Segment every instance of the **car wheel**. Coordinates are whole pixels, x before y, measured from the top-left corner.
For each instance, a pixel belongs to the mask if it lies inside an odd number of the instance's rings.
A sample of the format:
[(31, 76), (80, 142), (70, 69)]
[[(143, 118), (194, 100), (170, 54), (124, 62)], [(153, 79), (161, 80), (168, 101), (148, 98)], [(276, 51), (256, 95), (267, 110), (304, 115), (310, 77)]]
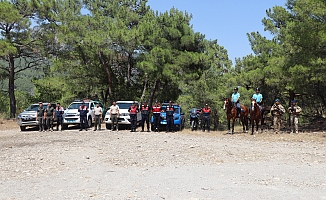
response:
[(62, 125), (63, 129), (67, 130), (68, 128), (68, 124), (64, 124)]
[(87, 121), (88, 125), (88, 127), (91, 127), (92, 125), (92, 120), (90, 116)]
[(27, 130), (26, 129), (26, 126), (20, 126), (20, 130), (23, 131)]
[(111, 125), (110, 124), (106, 124), (106, 129), (110, 129), (109, 130), (111, 129)]

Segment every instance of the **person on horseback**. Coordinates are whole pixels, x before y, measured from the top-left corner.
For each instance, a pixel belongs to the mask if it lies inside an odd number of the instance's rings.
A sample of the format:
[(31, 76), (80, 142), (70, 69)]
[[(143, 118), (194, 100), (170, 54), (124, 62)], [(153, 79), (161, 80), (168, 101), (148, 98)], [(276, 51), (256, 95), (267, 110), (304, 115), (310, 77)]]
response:
[(253, 94), (252, 98), (255, 99), (256, 103), (258, 104), (261, 111), (263, 114), (263, 108), (262, 103), (263, 97), (261, 93), (260, 92), (260, 88), (256, 88), (256, 92), (257, 93)]
[(234, 93), (232, 95), (231, 100), (233, 104), (236, 108), (237, 112), (237, 116), (240, 117), (241, 110), (240, 103), (240, 93), (238, 92), (238, 88), (236, 88), (238, 87), (234, 88)]

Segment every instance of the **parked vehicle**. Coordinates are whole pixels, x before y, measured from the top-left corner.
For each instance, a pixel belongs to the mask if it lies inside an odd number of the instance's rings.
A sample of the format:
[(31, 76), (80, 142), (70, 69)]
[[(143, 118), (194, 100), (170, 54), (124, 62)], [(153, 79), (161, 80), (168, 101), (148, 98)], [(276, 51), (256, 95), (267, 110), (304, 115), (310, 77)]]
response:
[(71, 103), (65, 111), (64, 115), (63, 116), (63, 126), (66, 130), (67, 129), (69, 125), (80, 125), (80, 114), (78, 111), (79, 108), (82, 104), (83, 101), (84, 103), (88, 110), (87, 117), (88, 128), (89, 126), (90, 128), (95, 121), (94, 110), (94, 108), (98, 102), (99, 103), (103, 110), (103, 114), (104, 112), (104, 106), (102, 102), (93, 100), (75, 100), (75, 101)]
[[(18, 115), (17, 122), (20, 127), (21, 132), (22, 131), (25, 131), (27, 127), (38, 127), (39, 123), (36, 120), (37, 111), (39, 107), (39, 103), (34, 103), (36, 104), (31, 104), (28, 108)], [(46, 109), (48, 105), (48, 103), (43, 103), (43, 108)], [(51, 103), (51, 104), (53, 108), (57, 107), (55, 103)], [(54, 120), (54, 123), (56, 123), (56, 120)]]
[[(139, 109), (141, 107), (137, 101), (116, 101), (116, 105), (118, 105), (120, 114), (118, 118), (119, 127), (121, 125), (129, 126), (131, 125), (130, 120), (129, 112), (128, 110), (131, 105), (132, 107), (132, 103), (135, 102)], [(112, 122), (110, 118), (110, 110), (107, 110), (105, 117), (106, 128), (109, 129), (111, 129)], [(141, 112), (137, 113), (137, 123), (138, 125), (141, 121)]]
[[(174, 108), (175, 108), (174, 117), (174, 127), (175, 131), (181, 131), (183, 128), (184, 130), (185, 119), (184, 114), (182, 111), (181, 107), (177, 104), (173, 104)], [(161, 129), (165, 128), (167, 124), (166, 117), (166, 112), (161, 112), (160, 115), (160, 129)], [(153, 126), (154, 121), (154, 117), (152, 116), (150, 121), (151, 123), (152, 131), (155, 131), (153, 130), (154, 124)], [(163, 103), (162, 106), (162, 110), (165, 110), (166, 106), (168, 106), (168, 103)]]
[(190, 121), (190, 126), (192, 131), (195, 130), (197, 130), (199, 127), (199, 121), (200, 109), (194, 108), (193, 107), (190, 111), (190, 117), (189, 115)]

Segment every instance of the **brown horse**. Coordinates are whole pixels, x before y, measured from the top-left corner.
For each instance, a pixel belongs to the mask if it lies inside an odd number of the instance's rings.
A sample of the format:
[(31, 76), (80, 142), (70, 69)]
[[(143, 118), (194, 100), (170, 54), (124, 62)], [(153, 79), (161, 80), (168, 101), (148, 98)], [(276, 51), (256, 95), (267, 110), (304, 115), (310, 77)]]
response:
[(243, 132), (247, 132), (248, 130), (248, 117), (249, 111), (247, 107), (243, 105), (241, 105), (241, 111), (240, 116), (241, 117), (237, 116), (237, 111), (235, 106), (234, 106), (229, 98), (226, 98), (224, 102), (224, 110), (226, 110), (228, 125), (228, 134), (230, 134), (230, 122), (232, 118), (232, 130), (231, 134), (235, 133), (234, 132), (234, 125), (236, 118), (240, 118), (240, 120), (243, 126)]
[(250, 113), (250, 117), (252, 129), (251, 135), (255, 134), (254, 133), (254, 127), (256, 123), (256, 133), (258, 133), (258, 130), (259, 122), (261, 122), (261, 131), (263, 130), (263, 126), (262, 125), (264, 122), (263, 114), (260, 108), (255, 99), (251, 98), (251, 104)]

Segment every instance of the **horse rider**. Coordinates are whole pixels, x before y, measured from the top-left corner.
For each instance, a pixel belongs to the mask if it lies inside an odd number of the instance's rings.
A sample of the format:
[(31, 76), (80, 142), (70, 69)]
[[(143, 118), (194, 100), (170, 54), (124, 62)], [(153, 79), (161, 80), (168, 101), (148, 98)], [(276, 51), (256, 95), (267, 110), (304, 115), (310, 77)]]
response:
[(263, 112), (263, 108), (262, 103), (263, 97), (261, 93), (260, 92), (260, 88), (256, 88), (256, 92), (257, 93), (253, 94), (252, 98), (255, 99), (256, 103), (258, 104), (261, 111), (262, 112)]
[(208, 104), (205, 104), (205, 107), (203, 108), (202, 109), (203, 116), (202, 121), (202, 131), (205, 132), (205, 126), (207, 123), (207, 129), (209, 133), (210, 131), (210, 118), (211, 110), (209, 106), (208, 108)]
[(238, 88), (236, 88), (238, 87), (234, 88), (234, 93), (232, 93), (231, 100), (232, 104), (236, 107), (237, 112), (237, 116), (240, 117), (241, 110), (240, 103), (240, 93), (238, 92)]

